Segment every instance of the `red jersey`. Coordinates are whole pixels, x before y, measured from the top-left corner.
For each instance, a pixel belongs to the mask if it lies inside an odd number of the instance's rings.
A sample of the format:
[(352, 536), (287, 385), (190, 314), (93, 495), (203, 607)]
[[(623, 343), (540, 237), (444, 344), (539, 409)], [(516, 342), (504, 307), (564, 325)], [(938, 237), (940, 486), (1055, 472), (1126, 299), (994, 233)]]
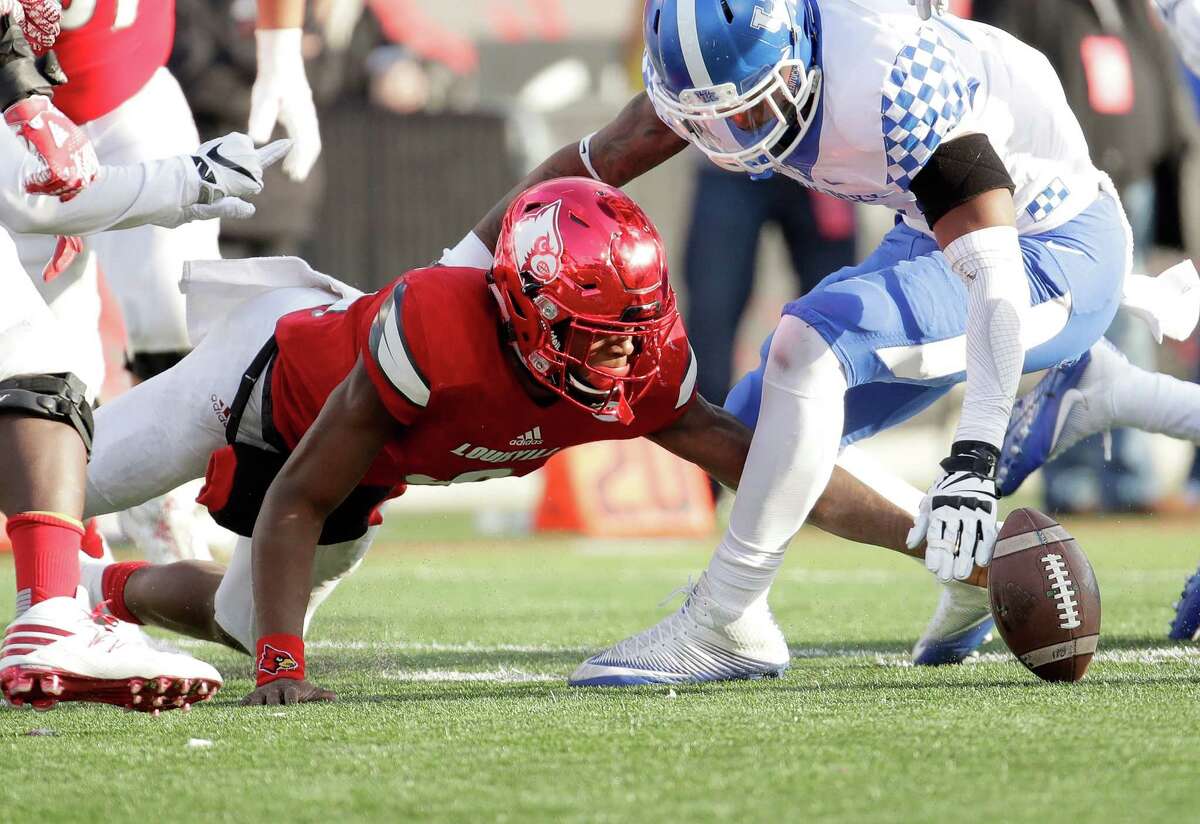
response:
[(142, 89), (157, 70), (165, 65), (172, 49), (175, 29), (175, 0), (63, 0), (62, 31), (54, 49), (68, 78), (68, 83), (54, 90), (54, 102), (65, 114), (79, 125), (110, 113)]
[(318, 415), (326, 399), (361, 357), (384, 405), (404, 427), (401, 435), (388, 445), (364, 478), (364, 485), (443, 484), (525, 475), (543, 465), (550, 456), (571, 446), (594, 441), (636, 438), (661, 430), (678, 418), (695, 396), (696, 364), (681, 321), (677, 321), (664, 348), (654, 384), (632, 404), (635, 417), (630, 425), (601, 421), (585, 410), (562, 399), (540, 404), (525, 388), (518, 363), (501, 340), (497, 308), (481, 269), (438, 268), (411, 271), (383, 290), (351, 302), (295, 312), (281, 318), (275, 327), (278, 350), (271, 377), (271, 421), (287, 446), (293, 449)]

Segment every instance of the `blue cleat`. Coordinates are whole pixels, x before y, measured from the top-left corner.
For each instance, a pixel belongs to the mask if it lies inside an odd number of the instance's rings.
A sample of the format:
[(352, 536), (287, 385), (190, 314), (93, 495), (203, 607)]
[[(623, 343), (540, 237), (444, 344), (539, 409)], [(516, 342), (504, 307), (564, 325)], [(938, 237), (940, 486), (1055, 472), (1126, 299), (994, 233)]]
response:
[(1115, 423), (1114, 394), (1123, 377), (1136, 370), (1108, 340), (1102, 338), (1077, 360), (1051, 369), (1034, 388), (1015, 402), (997, 468), (997, 487), (1002, 497), (1013, 493), (1029, 475), (1053, 457), (1091, 435), (1108, 432)]
[(1169, 628), (1168, 638), (1177, 641), (1189, 641), (1200, 640), (1200, 570), (1187, 579), (1179, 601), (1175, 605), (1175, 617)]
[(937, 610), (922, 636), (913, 649), (912, 661), (915, 666), (934, 666), (958, 664), (975, 654), (977, 649), (991, 639), (994, 626), (989, 607), (987, 590), (952, 580), (943, 586)]
[(630, 637), (583, 662), (569, 678), (568, 685), (580, 687), (686, 684), (716, 681), (755, 679), (780, 676), (788, 667), (790, 656), (783, 634), (773, 620), (764, 597), (738, 616), (714, 602), (704, 576), (690, 590), (685, 602), (677, 611), (646, 631)]

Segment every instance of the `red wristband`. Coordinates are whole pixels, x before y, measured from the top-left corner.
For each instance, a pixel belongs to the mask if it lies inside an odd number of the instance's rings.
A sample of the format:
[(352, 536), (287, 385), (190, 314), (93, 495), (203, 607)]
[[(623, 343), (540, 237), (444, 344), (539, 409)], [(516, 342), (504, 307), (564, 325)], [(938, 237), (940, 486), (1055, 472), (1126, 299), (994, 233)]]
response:
[(278, 633), (260, 637), (257, 643), (256, 669), (257, 685), (260, 686), (281, 679), (303, 680), (305, 676), (304, 647), (303, 639), (293, 635)]

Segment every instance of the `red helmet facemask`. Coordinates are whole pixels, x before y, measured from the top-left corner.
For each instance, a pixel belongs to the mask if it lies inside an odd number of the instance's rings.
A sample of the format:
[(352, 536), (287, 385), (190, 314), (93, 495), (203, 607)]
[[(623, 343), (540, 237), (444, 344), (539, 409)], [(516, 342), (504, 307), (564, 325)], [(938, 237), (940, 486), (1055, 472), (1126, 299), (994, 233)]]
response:
[(564, 178), (537, 185), (517, 198), (507, 211), (498, 241), (490, 282), (516, 354), (538, 383), (601, 419), (628, 424), (634, 419), (633, 404), (648, 390), (658, 375), (661, 351), (677, 318), (675, 295), (668, 282), (663, 242), (649, 219), (631, 199), (613, 187), (584, 178)]

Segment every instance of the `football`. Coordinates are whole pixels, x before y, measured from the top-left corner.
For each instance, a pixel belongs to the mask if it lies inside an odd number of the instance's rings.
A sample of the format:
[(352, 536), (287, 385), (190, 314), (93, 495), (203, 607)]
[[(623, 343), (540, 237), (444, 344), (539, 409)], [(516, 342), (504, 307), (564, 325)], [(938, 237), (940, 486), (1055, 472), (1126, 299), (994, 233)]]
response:
[(992, 612), (1001, 635), (1012, 652), (1032, 672), (1046, 681), (1077, 681), (1084, 677), (1097, 646), (1101, 620), (1101, 598), (1091, 564), (1074, 538), (1057, 522), (1037, 510), (1022, 508), (1009, 514), (997, 539), (990, 567), (988, 587)]

